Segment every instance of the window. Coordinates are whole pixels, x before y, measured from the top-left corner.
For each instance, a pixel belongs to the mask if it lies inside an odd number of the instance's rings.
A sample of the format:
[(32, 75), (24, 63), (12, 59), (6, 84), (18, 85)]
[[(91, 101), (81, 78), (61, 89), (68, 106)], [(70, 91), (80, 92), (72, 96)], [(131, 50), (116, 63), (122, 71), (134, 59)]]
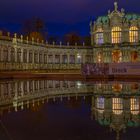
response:
[(27, 61), (27, 51), (25, 49), (23, 52), (23, 62), (26, 63)]
[(29, 63), (32, 63), (32, 59), (33, 55), (32, 52), (29, 52)]
[(7, 48), (3, 50), (3, 60), (4, 62), (8, 62), (8, 49)]
[(49, 54), (51, 55), (48, 55), (48, 63), (51, 64), (53, 63), (53, 55)]
[(44, 63), (47, 64), (47, 54), (45, 52), (44, 57)]
[(103, 113), (104, 111), (105, 103), (105, 99), (102, 97), (98, 97), (97, 100), (97, 110), (99, 113)]
[(139, 114), (139, 108), (140, 110), (139, 103), (139, 99), (137, 98), (131, 98), (130, 100), (130, 104), (131, 112), (134, 116), (135, 115)]
[(138, 41), (138, 28), (134, 26), (132, 26), (131, 28), (130, 26), (129, 35), (129, 39), (131, 43), (139, 42)]
[(17, 52), (17, 62), (20, 63), (21, 61), (21, 49), (18, 49)]
[(120, 98), (113, 98), (113, 105), (112, 103), (113, 107), (112, 105), (113, 113), (117, 115), (118, 115), (122, 113), (123, 111), (123, 100)]
[(98, 28), (96, 34), (95, 38), (96, 42), (96, 44), (103, 44), (104, 42), (103, 32), (102, 28)]
[(97, 108), (100, 109), (104, 109), (104, 102), (105, 102), (103, 97), (98, 97), (97, 100)]
[(60, 63), (60, 55), (55, 55), (55, 63), (58, 64)]
[(15, 62), (15, 52), (14, 48), (11, 48), (11, 62)]
[(113, 27), (112, 30), (112, 34), (111, 32), (112, 38), (112, 43), (121, 43), (121, 38), (122, 34), (121, 31), (122, 31), (120, 27)]
[(75, 55), (70, 55), (70, 64), (75, 64)]
[(38, 63), (38, 53), (36, 51), (34, 54), (34, 62), (37, 63)]
[(62, 60), (63, 64), (66, 64), (68, 61), (67, 55), (62, 55)]

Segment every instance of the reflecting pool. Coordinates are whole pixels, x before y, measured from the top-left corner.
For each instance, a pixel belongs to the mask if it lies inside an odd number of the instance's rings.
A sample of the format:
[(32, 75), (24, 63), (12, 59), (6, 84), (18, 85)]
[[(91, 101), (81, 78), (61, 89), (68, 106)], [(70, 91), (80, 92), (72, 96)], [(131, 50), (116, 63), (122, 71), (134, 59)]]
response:
[(99, 81), (90, 82), (78, 81), (66, 81), (39, 79), (32, 79), (28, 80), (6, 80), (0, 81), (0, 140), (102, 140), (133, 140), (140, 140), (140, 82), (135, 82), (111, 81), (110, 82), (104, 81), (99, 82)]

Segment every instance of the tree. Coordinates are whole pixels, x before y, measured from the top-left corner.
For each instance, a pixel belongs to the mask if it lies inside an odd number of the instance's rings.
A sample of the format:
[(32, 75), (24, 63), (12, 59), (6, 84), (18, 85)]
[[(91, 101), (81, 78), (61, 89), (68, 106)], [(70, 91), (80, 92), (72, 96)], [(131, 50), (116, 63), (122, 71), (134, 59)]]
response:
[(83, 38), (83, 42), (84, 42), (86, 46), (90, 46), (91, 44), (91, 40), (90, 36), (84, 36)]
[(33, 37), (35, 41), (36, 40), (38, 39), (41, 43), (41, 41), (46, 39), (45, 24), (43, 20), (39, 18), (32, 18), (30, 19), (25, 21), (24, 25), (23, 26), (23, 31), (25, 35), (29, 37), (29, 39), (30, 41)]
[(81, 37), (77, 34), (79, 33), (73, 32), (71, 32), (67, 34), (64, 36), (64, 41), (65, 43), (69, 42), (70, 45), (75, 45), (76, 42), (78, 46), (79, 45), (81, 44)]

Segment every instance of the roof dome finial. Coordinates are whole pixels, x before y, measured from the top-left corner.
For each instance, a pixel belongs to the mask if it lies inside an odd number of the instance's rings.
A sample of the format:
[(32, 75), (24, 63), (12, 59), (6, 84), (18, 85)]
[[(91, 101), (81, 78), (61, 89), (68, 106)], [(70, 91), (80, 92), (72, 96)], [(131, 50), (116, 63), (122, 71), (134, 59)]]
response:
[(116, 11), (118, 11), (118, 4), (115, 0), (114, 5), (115, 12)]

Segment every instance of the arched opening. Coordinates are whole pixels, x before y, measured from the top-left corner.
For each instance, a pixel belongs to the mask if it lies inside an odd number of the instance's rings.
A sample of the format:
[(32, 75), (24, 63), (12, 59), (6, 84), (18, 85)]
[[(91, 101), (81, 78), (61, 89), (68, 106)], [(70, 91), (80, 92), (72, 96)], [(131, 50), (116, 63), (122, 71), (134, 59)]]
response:
[(122, 84), (117, 83), (112, 86), (112, 90), (115, 92), (121, 92), (122, 90)]
[(96, 32), (95, 38), (96, 44), (103, 44), (104, 43), (103, 30), (102, 28), (98, 28)]
[(129, 39), (131, 43), (139, 42), (138, 41), (138, 28), (136, 26), (132, 26), (131, 28), (130, 26), (129, 33)]
[(117, 63), (121, 62), (122, 60), (122, 52), (119, 50), (114, 50), (112, 53), (112, 62)]
[(117, 27), (113, 27), (112, 30), (111, 34), (112, 36), (112, 43), (121, 43), (121, 41), (122, 31), (121, 33), (122, 29), (120, 27), (116, 26)]
[(140, 113), (140, 103), (138, 98), (131, 98), (130, 101), (130, 109), (132, 114), (135, 115), (136, 115)]
[(97, 61), (98, 63), (102, 63), (103, 61), (103, 53), (102, 52), (98, 52), (97, 57)]
[(113, 98), (112, 101), (112, 109), (114, 114), (119, 115), (123, 113), (123, 100), (120, 98)]
[(138, 60), (138, 52), (136, 51), (132, 51), (131, 54), (131, 62), (137, 62)]

